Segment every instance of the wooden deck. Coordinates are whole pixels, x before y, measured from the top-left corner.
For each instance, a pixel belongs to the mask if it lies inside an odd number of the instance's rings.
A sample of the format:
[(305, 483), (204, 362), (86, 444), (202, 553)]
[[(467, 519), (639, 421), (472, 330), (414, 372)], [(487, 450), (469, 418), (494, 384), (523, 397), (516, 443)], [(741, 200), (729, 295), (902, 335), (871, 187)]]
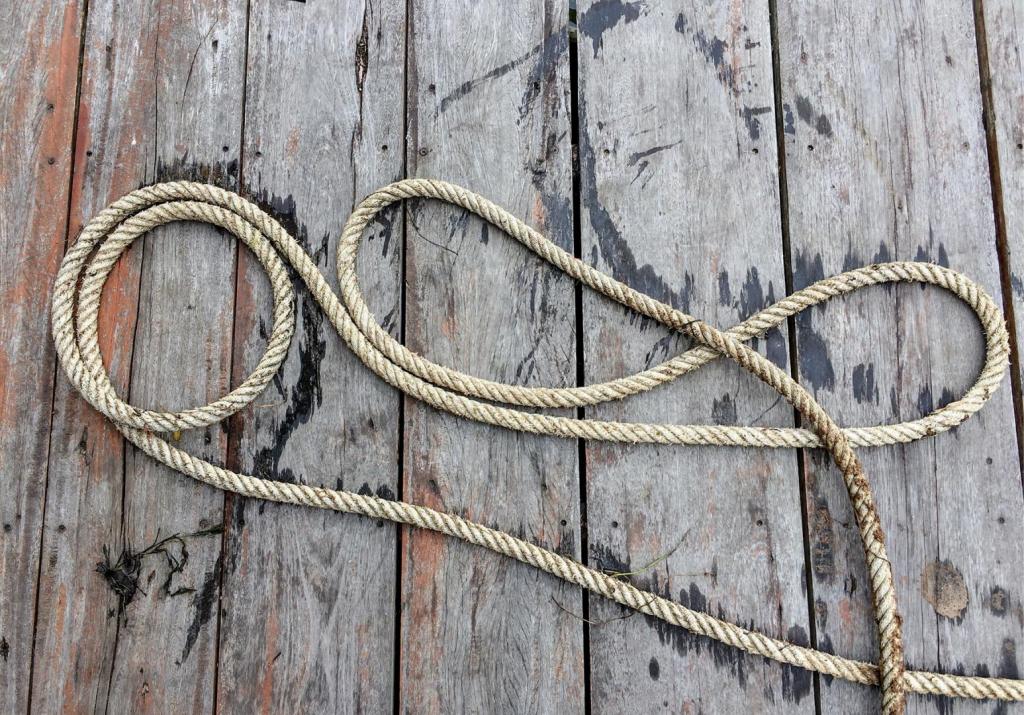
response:
[[(1002, 301), (1020, 349), (1024, 335), (1024, 10), (1018, 0), (867, 3), (580, 0), (575, 24), (564, 1), (350, 3), (339, 0), (22, 0), (0, 11), (0, 411), (0, 709), (4, 712), (795, 712), (856, 713), (878, 708), (876, 692), (750, 657), (626, 611), (525, 567), (438, 536), (350, 517), (232, 497), (176, 475), (125, 446), (116, 431), (75, 395), (57, 368), (47, 320), (50, 289), (65, 247), (90, 217), (124, 192), (160, 180), (192, 177), (239, 191), (269, 208), (306, 246), (333, 282), (333, 248), (354, 201), (403, 175), (445, 178), (484, 193), (598, 268), (723, 328), (823, 276), (882, 259), (933, 260), (971, 275)], [(861, 546), (840, 478), (821, 453), (610, 446), (524, 436), (462, 421), (402, 398), (360, 365), (301, 292), (297, 333), (282, 374), (258, 405), (220, 428), (181, 435), (180, 444), (208, 459), (264, 476), (374, 492), (461, 513), (607, 569), (636, 572), (638, 584), (768, 633), (868, 661), (876, 650)], [(375, 223), (359, 267), (372, 309), (391, 333), (432, 360), (515, 384), (567, 386), (623, 375), (683, 351), (687, 342), (581, 290), (473, 217), (416, 202)], [(862, 451), (889, 537), (911, 665), (919, 668), (1020, 678), (1024, 672), (1024, 503), (1021, 452), (1021, 359), (982, 413), (950, 433), (906, 446)], [(117, 265), (104, 301), (101, 342), (117, 388), (135, 404), (172, 409), (208, 402), (242, 379), (258, 358), (268, 329), (269, 288), (253, 258), (206, 226), (158, 229)], [(961, 394), (981, 362), (982, 340), (967, 310), (933, 289), (873, 289), (802, 315), (756, 347), (798, 377), (844, 425), (905, 421)], [(586, 414), (626, 419), (792, 426), (793, 410), (735, 367), (720, 361), (670, 387)], [(138, 593), (111, 587), (132, 570), (116, 560), (174, 534), (183, 535), (163, 552), (140, 557)], [(990, 713), (995, 705), (912, 698), (911, 712)]]

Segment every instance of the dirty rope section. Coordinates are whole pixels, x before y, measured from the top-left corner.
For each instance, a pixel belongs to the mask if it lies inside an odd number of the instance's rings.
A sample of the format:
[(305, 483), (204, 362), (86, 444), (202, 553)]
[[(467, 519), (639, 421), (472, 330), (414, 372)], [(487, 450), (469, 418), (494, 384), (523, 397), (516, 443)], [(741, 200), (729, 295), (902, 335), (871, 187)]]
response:
[[(883, 713), (903, 713), (907, 692), (1024, 701), (1024, 681), (906, 670), (892, 573), (873, 496), (854, 448), (909, 442), (947, 430), (979, 410), (1002, 380), (1008, 360), (1008, 336), (1000, 310), (978, 285), (958, 273), (933, 264), (904, 262), (877, 264), (829, 277), (775, 303), (724, 332), (631, 288), (571, 256), (506, 211), (466, 189), (440, 181), (411, 179), (382, 188), (365, 199), (348, 219), (336, 256), (341, 296), (334, 293), (312, 259), (276, 220), (239, 195), (203, 184), (179, 181), (142, 188), (125, 196), (95, 216), (67, 252), (56, 280), (51, 325), (60, 361), (74, 387), (137, 447), (175, 470), (222, 489), (258, 498), (348, 512), (441, 532), (529, 564), (632, 609), (748, 652), (845, 680), (881, 687)], [(472, 420), (519, 431), (570, 438), (631, 443), (827, 449), (841, 472), (856, 515), (870, 577), (879, 645), (878, 664), (855, 661), (770, 637), (636, 588), (619, 575), (606, 574), (495, 529), (425, 507), (362, 494), (270, 480), (232, 472), (184, 452), (159, 435), (218, 423), (247, 405), (268, 385), (284, 359), (294, 330), (293, 291), (287, 265), (298, 274), (346, 343), (369, 368), (395, 388), (436, 408)], [(406, 349), (377, 324), (360, 291), (356, 271), (357, 248), (367, 224), (387, 205), (417, 197), (441, 200), (477, 214), (568, 275), (613, 300), (694, 340), (696, 347), (648, 370), (604, 383), (572, 388), (523, 387), (480, 379), (431, 362)], [(248, 245), (266, 270), (273, 291), (273, 327), (266, 350), (251, 375), (229, 394), (209, 404), (179, 412), (148, 411), (125, 403), (114, 391), (100, 354), (97, 331), (100, 296), (113, 266), (130, 244), (152, 228), (178, 220), (206, 222), (223, 228)], [(840, 428), (803, 387), (745, 343), (811, 306), (864, 287), (893, 282), (928, 283), (952, 292), (973, 309), (986, 336), (986, 359), (976, 382), (960, 399), (916, 420), (893, 425)], [(765, 382), (794, 406), (810, 429), (628, 423), (562, 417), (519, 409), (580, 407), (626, 398), (683, 376), (724, 355)]]

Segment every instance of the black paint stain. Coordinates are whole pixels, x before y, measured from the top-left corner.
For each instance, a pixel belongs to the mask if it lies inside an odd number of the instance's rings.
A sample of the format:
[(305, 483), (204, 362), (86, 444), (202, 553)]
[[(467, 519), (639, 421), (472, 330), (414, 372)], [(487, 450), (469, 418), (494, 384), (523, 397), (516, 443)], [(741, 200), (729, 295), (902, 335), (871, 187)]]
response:
[(617, 25), (621, 22), (628, 24), (638, 19), (642, 11), (646, 12), (646, 5), (642, 2), (622, 2), (622, 0), (598, 0), (578, 17), (578, 29), (581, 34), (591, 40), (594, 58), (596, 58), (603, 46), (603, 34)]
[(599, 543), (595, 543), (590, 546), (590, 556), (591, 562), (596, 569), (610, 573), (628, 573), (632, 570), (629, 562), (624, 560), (615, 553), (610, 547)]
[[(833, 389), (835, 384), (835, 373), (829, 358), (824, 340), (813, 329), (810, 311), (804, 311), (796, 317), (800, 374), (815, 389), (822, 388)], [(802, 251), (797, 251), (793, 260), (793, 280), (795, 289), (802, 289), (824, 278), (823, 261), (820, 252), (812, 258)]]
[[(769, 329), (765, 336), (766, 342), (766, 354), (769, 360), (782, 369), (788, 369), (789, 365), (786, 340), (780, 327)], [(765, 300), (765, 306), (771, 305), (776, 302), (776, 297), (774, 291), (773, 281), (769, 281), (768, 288), (768, 293)]]
[(715, 424), (720, 425), (733, 425), (737, 424), (737, 413), (736, 406), (732, 398), (729, 394), (725, 394), (721, 399), (713, 398), (712, 414), (712, 418)]
[[(937, 250), (937, 256), (933, 256), (931, 252), (931, 247), (927, 248), (922, 246), (918, 246), (914, 259), (914, 261), (936, 263), (941, 266), (948, 268), (950, 264), (948, 254), (942, 242), (939, 242)], [(926, 287), (922, 284), (922, 288)]]
[(721, 270), (718, 277), (719, 304), (723, 306), (730, 307), (732, 304), (732, 299), (731, 288), (729, 282), (729, 276), (727, 270)]
[(1011, 273), (1010, 278), (1011, 289), (1013, 293), (1017, 295), (1020, 299), (1024, 300), (1024, 279), (1015, 274)]
[[(277, 481), (298, 482), (295, 473), (289, 468), (280, 469), (280, 461), (288, 441), (298, 427), (307, 423), (322, 402), (323, 397), (320, 379), (320, 367), (326, 353), (326, 341), (323, 328), (324, 315), (311, 296), (297, 285), (299, 279), (293, 276), (300, 305), (301, 325), (298, 346), (298, 373), (294, 383), (287, 390), (283, 382), (278, 384), (279, 393), (287, 396), (288, 403), (283, 421), (274, 425), (274, 433), (269, 446), (259, 449), (254, 458), (253, 471), (256, 476)], [(319, 266), (327, 261), (329, 234), (323, 234), (319, 248), (311, 250), (305, 226), (296, 219), (296, 206), (293, 196), (279, 197), (262, 194), (257, 198), (309, 254)]]
[(632, 253), (628, 244), (616, 225), (607, 209), (601, 204), (597, 189), (596, 157), (588, 130), (587, 101), (580, 95), (578, 105), (580, 129), (579, 139), (581, 182), (585, 195), (584, 200), (590, 221), (596, 235), (600, 254), (611, 270), (613, 277), (650, 296), (683, 311), (689, 310), (693, 278), (690, 274), (684, 274), (682, 287), (676, 291), (655, 270), (650, 264), (640, 265)]
[(375, 493), (374, 491), (366, 481), (357, 489), (357, 494), (364, 496), (375, 496), (381, 499), (392, 501), (396, 499), (395, 493), (393, 491), (388, 485), (384, 484), (378, 486)]
[(794, 256), (793, 263), (793, 274), (794, 286), (797, 290), (802, 289), (824, 278), (823, 260), (820, 253), (811, 258), (807, 254), (802, 251), (797, 251)]
[(192, 604), (194, 611), (193, 618), (187, 630), (185, 644), (178, 664), (184, 663), (188, 657), (198, 637), (201, 630), (209, 621), (215, 611), (220, 579), (221, 562), (222, 557), (218, 556), (214, 568), (206, 574), (201, 588), (194, 594)]
[(157, 161), (155, 178), (157, 182), (185, 180), (211, 184), (223, 188), (231, 190), (237, 190), (239, 183), (239, 164), (237, 158), (211, 163), (198, 162), (190, 159), (187, 151), (180, 156), (169, 162), (162, 160)]
[(791, 106), (786, 102), (783, 106), (784, 133), (790, 135), (794, 135), (796, 134), (794, 117)]
[[(797, 704), (804, 698), (810, 695), (812, 689), (813, 677), (809, 670), (784, 663), (782, 667), (782, 695), (784, 700)], [(806, 632), (800, 625), (794, 625), (787, 630), (787, 640), (797, 645), (806, 647), (810, 644)]]
[(806, 97), (798, 95), (796, 99), (796, 108), (798, 116), (806, 124), (814, 128), (817, 133), (822, 136), (829, 137), (833, 135), (831, 125), (826, 115), (822, 114), (817, 114), (810, 102)]
[(998, 677), (1013, 679), (1015, 680), (1020, 678), (1020, 673), (1016, 657), (1016, 644), (1013, 639), (1007, 638), (1002, 641), (1002, 646), (1000, 650), (1001, 656), (998, 672)]
[[(553, 32), (550, 32), (551, 18), (546, 16), (545, 23), (546, 39), (540, 44), (539, 57), (530, 70), (518, 110), (519, 120), (525, 119), (532, 110), (536, 100), (543, 92), (546, 104), (551, 106), (541, 117), (546, 131), (548, 119), (554, 116), (554, 108), (558, 102), (557, 70), (562, 64), (559, 59), (567, 52), (569, 44), (568, 33), (564, 27)], [(551, 143), (552, 134), (548, 138), (548, 153), (555, 148)]]
[(752, 107), (744, 106), (740, 113), (748, 131), (751, 140), (756, 141), (760, 138), (761, 132), (761, 125), (758, 116), (771, 113), (772, 107)]
[(879, 390), (875, 380), (874, 365), (870, 362), (866, 365), (862, 363), (854, 367), (852, 378), (853, 395), (858, 403), (873, 402), (877, 404), (879, 401)]
[(933, 412), (935, 408), (930, 386), (926, 385), (920, 389), (917, 400), (917, 408), (921, 416), (927, 415)]
[(553, 70), (557, 65), (556, 59), (568, 49), (568, 34), (564, 28), (547, 36), (539, 43), (523, 54), (493, 69), (478, 77), (464, 82), (439, 101), (437, 113), (444, 113), (452, 103), (467, 95), (481, 85), (504, 76), (539, 54), (541, 58), (531, 74), (520, 108), (520, 116), (524, 116), (524, 108), (536, 98), (540, 89), (534, 85), (539, 81), (539, 77), (533, 77), (534, 73)]
[(643, 151), (632, 153), (627, 160), (627, 166), (631, 167), (636, 165), (640, 160), (674, 147), (680, 144), (682, 140), (680, 140), (667, 144), (655, 146)]
[(805, 312), (798, 318), (799, 356), (800, 375), (815, 389), (822, 389), (833, 390), (835, 386), (835, 374), (823, 338), (811, 328), (809, 318)]
[(740, 317), (744, 320), (765, 307), (765, 302), (764, 293), (759, 278), (758, 272), (756, 267), (752, 267), (747, 270), (744, 282), (741, 288), (740, 292), (738, 308)]
[[(747, 683), (747, 674), (746, 669), (749, 663), (744, 653), (719, 641), (698, 635), (649, 616), (645, 616), (645, 622), (655, 630), (662, 644), (671, 646), (680, 655), (685, 656), (691, 652), (699, 656), (706, 650), (714, 665), (718, 668), (726, 670), (736, 677), (741, 688), (745, 688)], [(687, 608), (709, 614), (707, 599), (695, 583), (691, 583), (688, 589), (682, 589), (679, 594), (679, 603)], [(719, 606), (717, 616), (723, 619), (727, 617)]]
[[(690, 36), (694, 45), (708, 63), (715, 69), (717, 78), (722, 85), (738, 94), (738, 89), (735, 83), (735, 75), (731, 65), (726, 59), (727, 42), (713, 35), (710, 39), (701, 29), (695, 29)], [(689, 28), (689, 24), (685, 16), (681, 12), (675, 21), (674, 28), (678, 33), (685, 34)]]
[(656, 658), (652, 657), (649, 662), (648, 667), (649, 674), (651, 679), (655, 681), (659, 680), (660, 676), (660, 665)]

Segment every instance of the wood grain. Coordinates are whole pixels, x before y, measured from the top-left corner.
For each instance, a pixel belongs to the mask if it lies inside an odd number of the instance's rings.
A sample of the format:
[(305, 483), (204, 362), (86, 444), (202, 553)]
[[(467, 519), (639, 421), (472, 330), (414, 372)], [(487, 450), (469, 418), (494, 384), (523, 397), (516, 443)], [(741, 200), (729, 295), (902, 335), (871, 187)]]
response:
[[(390, 709), (393, 696), (396, 558), (396, 528), (392, 525), (308, 509), (235, 498), (231, 502), (225, 560), (219, 710), (251, 712), (380, 712)], [(395, 3), (253, 2), (250, 26), (244, 165), (245, 191), (275, 214), (312, 255), (337, 291), (333, 253), (343, 225), (357, 199), (402, 175), (405, 8)], [(233, 466), (259, 476), (393, 496), (398, 484), (399, 395), (364, 368), (343, 343), (306, 290), (297, 283), (297, 329), (288, 358), (273, 385), (233, 426), (239, 438)], [(395, 336), (400, 325), (400, 214), (394, 210), (373, 225), (363, 246), (359, 269), (372, 309)], [(244, 253), (237, 286), (235, 381), (243, 379), (264, 349), (270, 313), (269, 286), (258, 263)]]
[[(725, 329), (784, 295), (785, 284), (776, 152), (769, 17), (763, 3), (739, 3), (728, 9), (687, 2), (670, 10), (652, 5), (600, 1), (580, 3), (579, 96), (582, 246), (584, 258), (628, 284)], [(589, 563), (601, 569), (636, 573), (632, 580), (685, 604), (793, 640), (807, 642), (809, 622), (796, 453), (590, 444), (587, 449)], [(591, 698), (594, 712), (682, 710), (686, 712), (811, 712), (814, 706), (810, 675), (754, 658), (595, 599), (591, 603)], [(718, 361), (680, 382), (628, 401), (588, 410), (588, 415), (609, 419), (725, 424), (791, 425), (793, 412), (768, 389), (733, 365)], [(586, 292), (582, 301), (586, 382), (605, 380), (656, 364), (686, 349), (686, 340)], [(756, 348), (785, 369), (789, 368), (786, 333), (775, 330)]]
[[(0, 481), (5, 495), (0, 501), (0, 670), (0, 712), (21, 712), (28, 707), (36, 600), (53, 394), (54, 354), (49, 336), (49, 297), (67, 234), (66, 215), (71, 169), (70, 147), (74, 120), (82, 10), (80, 3), (42, 1), (9, 4), (0, 14), (0, 59), (3, 77), (0, 88), (0, 212), (0, 255), (6, 268), (0, 274), (0, 400)], [(22, 38), (34, 38), (26, 46)]]
[[(121, 437), (61, 382), (49, 465), (54, 487), (49, 491), (45, 548), (52, 553), (42, 572), (35, 683), (34, 705), (40, 712), (61, 709), (129, 711), (209, 709), (212, 705), (216, 637), (209, 616), (217, 596), (220, 538), (188, 540), (188, 562), (167, 589), (162, 586), (168, 567), (160, 555), (142, 562), (142, 589), (119, 620), (115, 596), (95, 569), (106, 547), (114, 560), (123, 548), (140, 550), (161, 536), (220, 525), (223, 495), (188, 481), (123, 447)], [(76, 228), (109, 202), (136, 186), (167, 178), (196, 178), (235, 187), (239, 141), (244, 29), (243, 4), (235, 2), (115, 4), (91, 3), (86, 34), (72, 219)], [(226, 392), (229, 379), (234, 248), (212, 230), (172, 225), (156, 232), (134, 247), (114, 271), (101, 314), (101, 344), (119, 391), (146, 406), (176, 409), (209, 401)], [(222, 462), (226, 443), (220, 431), (182, 437), (183, 446)]]
[[(878, 8), (846, 3), (817, 7), (787, 0), (777, 4), (793, 273), (795, 288), (848, 267), (893, 259), (934, 261), (963, 271), (999, 297), (999, 273), (981, 107), (973, 15), (969, 4), (945, 5), (941, 12), (923, 12), (915, 3), (901, 2)], [(860, 450), (887, 531), (905, 632), (907, 661), (917, 668), (1019, 678), (1024, 620), (1020, 616), (1024, 561), (1020, 548), (1024, 518), (1017, 447), (1004, 441), (1015, 429), (1008, 383), (979, 414), (954, 431), (904, 447)], [(967, 309), (939, 291), (903, 286), (861, 293), (796, 320), (800, 378), (843, 425), (909, 420), (962, 393), (981, 361), (982, 337)], [(807, 494), (818, 647), (851, 657), (872, 659), (876, 656), (863, 555), (844, 488), (822, 452), (807, 458)], [(872, 691), (822, 679), (822, 711), (861, 712), (878, 708), (878, 695)], [(910, 712), (992, 712), (992, 703), (936, 702), (914, 697)]]
[[(438, 2), (427, 0), (410, 4), (408, 174), (444, 178), (484, 193), (567, 249), (573, 248), (569, 63), (566, 6), (539, 0), (525, 7), (507, 3)], [(401, 711), (406, 712), (580, 712), (584, 708), (581, 593), (537, 571), (429, 532), (405, 531), (402, 559)], [(488, 378), (519, 384), (563, 386), (575, 384), (573, 284), (496, 230), (458, 210), (420, 202), (407, 208), (406, 341), (412, 349), (442, 363)], [(413, 502), (451, 511), (578, 557), (580, 540), (577, 444), (568, 441), (509, 433), (442, 414), (406, 400), (404, 498)]]
[[(990, 76), (993, 117), (989, 129), (996, 141), (1001, 216), (1008, 262), (1010, 297), (1016, 324), (1017, 366), (1024, 384), (1024, 362), (1020, 359), (1024, 350), (1024, 205), (1020, 199), (1024, 194), (1024, 8), (1012, 0), (987, 0), (983, 5), (983, 17), (987, 38), (986, 51)], [(1018, 442), (1024, 438), (1021, 428), (1023, 417), (1018, 413)]]

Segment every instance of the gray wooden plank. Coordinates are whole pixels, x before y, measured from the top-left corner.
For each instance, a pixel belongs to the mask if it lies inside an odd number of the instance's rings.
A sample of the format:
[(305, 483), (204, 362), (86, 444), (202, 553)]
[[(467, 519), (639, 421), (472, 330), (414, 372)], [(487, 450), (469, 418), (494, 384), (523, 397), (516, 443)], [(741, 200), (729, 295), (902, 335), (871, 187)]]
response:
[[(547, 0), (520, 6), (509, 3), (438, 2), (426, 0), (411, 3), (408, 101), (409, 175), (444, 178), (484, 193), (568, 249), (572, 248), (571, 113), (566, 6)], [(530, 568), (428, 532), (407, 531), (403, 542), (400, 704), (402, 712), (580, 712), (585, 706), (580, 592)], [(408, 206), (406, 254), (406, 340), (412, 350), (476, 375), (518, 384), (565, 386), (575, 384), (573, 284), (509, 239), (458, 209), (419, 202)], [(577, 444), (569, 441), (514, 434), (441, 414), (414, 401), (406, 401), (404, 498), (501, 528), (564, 553), (578, 556), (580, 540)]]
[[(392, 707), (396, 561), (395, 526), (303, 508), (233, 498), (226, 546), (218, 708), (223, 711), (328, 712), (382, 712)], [(396, 3), (282, 2), (253, 2), (250, 29), (243, 175), (247, 192), (265, 205), (306, 245), (335, 289), (334, 250), (343, 225), (355, 202), (377, 187), (400, 178), (403, 162), (404, 7)], [(239, 439), (233, 465), (260, 476), (391, 496), (398, 491), (399, 396), (356, 360), (303, 287), (297, 283), (297, 333), (275, 385), (233, 427)], [(395, 210), (371, 228), (360, 258), (360, 275), (371, 306), (395, 335), (400, 325), (400, 214)], [(252, 369), (264, 348), (270, 311), (269, 287), (258, 263), (243, 253), (237, 291), (235, 381)]]
[[(40, 1), (9, 4), (0, 15), (0, 116), (4, 116), (0, 136), (0, 252), (5, 268), (0, 277), (0, 385), (0, 479), (5, 494), (0, 503), (0, 669), (0, 712), (21, 712), (29, 706), (34, 614), (43, 524), (46, 469), (53, 398), (54, 355), (49, 334), (49, 297), (67, 234), (66, 215), (71, 169), (71, 141), (74, 120), (82, 13), (80, 3)], [(34, 38), (26, 47), (23, 37)]]
[[(1024, 362), (1021, 357), (1024, 346), (1024, 207), (1020, 198), (1024, 195), (1024, 58), (1024, 8), (1013, 0), (988, 0), (982, 5), (987, 42), (987, 56), (991, 82), (993, 121), (990, 130), (995, 133), (1002, 203), (1001, 207), (1010, 281), (1010, 291), (1016, 327), (1017, 366), (1024, 384)], [(1018, 440), (1024, 439), (1020, 430), (1022, 417), (1018, 415)]]
[[(161, 585), (169, 569), (160, 556), (143, 561), (141, 589), (118, 624), (117, 599), (95, 569), (106, 546), (115, 560), (122, 548), (141, 549), (159, 537), (220, 524), (224, 497), (125, 449), (118, 435), (62, 383), (58, 391), (50, 470), (55, 484), (48, 497), (45, 565), (42, 574), (34, 706), (37, 710), (200, 711), (212, 708), (216, 640), (209, 618), (217, 593), (220, 538), (188, 540), (189, 559), (170, 587), (196, 590), (176, 597)], [(115, 198), (141, 184), (167, 178), (195, 178), (236, 186), (244, 47), (244, 3), (243, 2), (90, 4), (77, 146), (80, 152), (71, 217), (76, 227)], [(101, 342), (121, 393), (144, 405), (172, 409), (204, 403), (228, 391), (235, 248), (212, 229), (174, 225), (154, 232), (115, 269), (101, 314)], [(222, 462), (226, 445), (222, 431), (183, 436), (183, 447)]]
[[(624, 282), (721, 327), (727, 328), (785, 295), (775, 130), (771, 44), (767, 5), (755, 2), (716, 6), (690, 1), (668, 7), (601, 0), (579, 4), (579, 126), (583, 258)], [(587, 449), (588, 532), (590, 565), (616, 571), (640, 571), (632, 580), (682, 603), (796, 641), (808, 641), (808, 610), (796, 453), (590, 444)], [(622, 608), (592, 599), (590, 643), (593, 712), (648, 712), (668, 708), (690, 712), (808, 712), (814, 709), (811, 677), (640, 616), (626, 617)], [(792, 411), (776, 395), (734, 365), (719, 361), (678, 383), (627, 401), (588, 409), (588, 416), (639, 421), (792, 425)], [(605, 380), (656, 364), (686, 349), (687, 341), (607, 301), (585, 293), (583, 307), (586, 382)], [(783, 368), (789, 366), (785, 331), (774, 331), (756, 347)]]
[[(1000, 291), (972, 9), (968, 3), (944, 5), (941, 11), (923, 13), (916, 3), (901, 1), (882, 7), (843, 3), (827, 7), (786, 0), (777, 4), (794, 283), (797, 288), (851, 266), (892, 259), (936, 261), (967, 273), (998, 298)], [(915, 667), (1019, 678), (1024, 627), (1019, 615), (1024, 562), (1019, 546), (1024, 536), (1024, 509), (1016, 444), (1001, 442), (1015, 433), (1009, 386), (997, 392), (982, 412), (952, 432), (908, 446), (860, 450), (887, 533), (904, 623), (907, 661)], [(983, 338), (968, 310), (940, 291), (906, 286), (868, 291), (797, 319), (800, 378), (842, 424), (867, 424), (911, 419), (962, 393), (980, 364)], [(807, 459), (807, 507), (810, 520), (818, 645), (850, 657), (873, 659), (876, 651), (862, 550), (842, 483), (821, 452)], [(822, 680), (822, 710), (859, 713), (879, 706), (877, 693), (836, 681)], [(909, 712), (990, 712), (992, 703), (940, 703), (912, 697)]]

